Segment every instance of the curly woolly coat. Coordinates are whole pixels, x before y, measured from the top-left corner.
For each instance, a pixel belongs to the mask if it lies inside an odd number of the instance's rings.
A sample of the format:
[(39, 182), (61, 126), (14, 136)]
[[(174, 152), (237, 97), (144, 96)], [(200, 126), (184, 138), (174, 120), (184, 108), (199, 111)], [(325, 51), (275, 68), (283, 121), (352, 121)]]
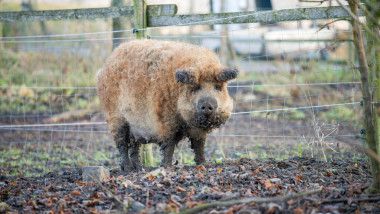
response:
[[(228, 81), (236, 77), (238, 71), (223, 68), (215, 53), (201, 47), (184, 43), (167, 41), (147, 40), (134, 40), (120, 45), (107, 60), (97, 77), (97, 87), (100, 100), (109, 126), (121, 155), (121, 166), (122, 170), (141, 169), (138, 153), (140, 144), (153, 142), (159, 144), (163, 153), (162, 166), (170, 166), (175, 145), (183, 138), (188, 137), (195, 152), (195, 160), (197, 164), (204, 162), (204, 145), (207, 133), (219, 126), (227, 120), (232, 110), (232, 100), (228, 94), (226, 85)], [(206, 115), (200, 109), (206, 105), (213, 111)]]

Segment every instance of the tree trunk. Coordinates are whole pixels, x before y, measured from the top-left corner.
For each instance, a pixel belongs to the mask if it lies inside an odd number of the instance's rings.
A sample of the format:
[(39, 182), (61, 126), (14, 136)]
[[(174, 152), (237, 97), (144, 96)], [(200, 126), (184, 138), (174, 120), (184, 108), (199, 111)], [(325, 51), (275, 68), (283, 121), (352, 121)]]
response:
[[(354, 44), (358, 55), (359, 65), (359, 69), (361, 77), (363, 101), (364, 121), (367, 145), (369, 149), (378, 154), (378, 140), (376, 122), (372, 100), (370, 89), (370, 80), (366, 55), (362, 36), (361, 31), (361, 27), (359, 23), (353, 20), (352, 19)], [(369, 157), (371, 165), (371, 169), (373, 178), (371, 186), (368, 191), (372, 193), (376, 193), (380, 191), (379, 163), (373, 158)], [(349, 0), (348, 2), (352, 12), (358, 17), (358, 0)]]

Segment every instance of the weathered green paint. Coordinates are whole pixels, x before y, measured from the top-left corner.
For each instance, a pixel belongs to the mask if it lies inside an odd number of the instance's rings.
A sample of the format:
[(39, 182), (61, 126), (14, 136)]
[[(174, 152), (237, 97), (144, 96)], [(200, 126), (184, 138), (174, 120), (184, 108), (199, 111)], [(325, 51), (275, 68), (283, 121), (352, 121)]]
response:
[[(256, 23), (264, 23), (277, 22), (301, 20), (333, 19), (340, 18), (350, 18), (341, 7), (335, 6), (333, 7), (300, 8), (292, 9), (288, 9), (273, 11), (255, 11), (245, 12), (223, 13), (206, 14), (186, 15), (167, 16), (149, 17), (148, 22), (148, 27), (167, 26), (174, 26), (178, 25), (182, 26), (195, 25), (204, 25), (227, 24)], [(359, 11), (359, 15), (363, 15), (363, 12)]]
[[(80, 20), (85, 19), (108, 18), (114, 18), (130, 16), (134, 16), (134, 10), (132, 6), (124, 6), (122, 7), (96, 8), (81, 9), (59, 10), (30, 11), (12, 12), (0, 12), (0, 22), (17, 22), (38, 21), (61, 20)], [(164, 4), (162, 5), (149, 5), (147, 9), (149, 15), (150, 11), (153, 16), (162, 15), (175, 15), (177, 11), (177, 6), (173, 4)]]

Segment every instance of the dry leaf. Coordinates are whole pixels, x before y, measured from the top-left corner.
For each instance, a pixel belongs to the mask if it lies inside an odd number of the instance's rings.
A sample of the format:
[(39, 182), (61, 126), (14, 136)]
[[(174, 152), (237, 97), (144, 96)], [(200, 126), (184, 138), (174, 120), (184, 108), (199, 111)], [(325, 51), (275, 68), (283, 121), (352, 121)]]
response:
[(116, 178), (119, 180), (125, 179), (124, 178), (124, 176), (123, 175), (120, 175)]
[(17, 185), (19, 183), (15, 182), (11, 182), (10, 185)]
[(150, 173), (148, 177), (149, 182), (150, 181), (154, 179), (154, 176)]
[(203, 179), (204, 177), (204, 175), (200, 173), (199, 173), (195, 176)]
[(92, 214), (98, 214), (99, 212), (95, 207), (91, 209), (89, 213)]
[(68, 196), (63, 196), (62, 199), (66, 200), (64, 201), (69, 201), (70, 199), (70, 197)]
[(223, 170), (224, 169), (220, 168), (218, 169), (218, 173), (221, 173)]
[(245, 196), (249, 196), (248, 197), (252, 196), (252, 194), (251, 189), (249, 189), (245, 192)]
[(80, 196), (82, 194), (77, 190), (73, 190), (71, 193), (71, 194), (76, 196)]
[(292, 200), (291, 200), (286, 203), (289, 205), (293, 205), (295, 202)]
[(356, 163), (355, 162), (354, 167), (358, 167), (358, 164)]
[(76, 181), (75, 184), (83, 186), (85, 186), (89, 185), (89, 183), (81, 181)]
[(99, 200), (97, 199), (95, 199), (91, 201), (83, 201), (84, 203), (84, 205), (88, 206), (92, 206), (98, 204), (99, 202)]
[(302, 178), (302, 174), (298, 174), (298, 176), (297, 174), (295, 179), (299, 181), (304, 181), (303, 176)]
[(330, 177), (334, 174), (331, 172), (326, 172), (326, 174), (329, 178)]
[(292, 211), (296, 214), (303, 214), (304, 213), (303, 209), (299, 208), (297, 208)]
[(206, 172), (207, 171), (205, 167), (203, 165), (199, 165), (195, 168), (199, 171), (203, 171)]
[(186, 192), (186, 190), (178, 186), (176, 189), (177, 191)]
[(181, 207), (181, 204), (178, 202), (174, 200), (170, 199), (168, 201), (178, 207)]

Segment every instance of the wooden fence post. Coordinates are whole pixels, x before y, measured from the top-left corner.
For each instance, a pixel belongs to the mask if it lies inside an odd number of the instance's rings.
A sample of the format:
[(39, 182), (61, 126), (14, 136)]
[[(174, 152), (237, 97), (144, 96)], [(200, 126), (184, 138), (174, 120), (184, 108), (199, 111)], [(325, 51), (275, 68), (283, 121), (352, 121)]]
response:
[[(144, 39), (146, 38), (146, 34), (145, 30), (147, 27), (147, 5), (145, 1), (146, 0), (133, 0), (134, 16), (134, 25), (136, 37), (136, 39)], [(152, 144), (144, 144), (141, 146), (140, 155), (141, 161), (143, 165), (150, 165), (150, 167), (153, 163), (153, 159)], [(140, 29), (145, 29), (143, 30)]]
[(138, 31), (134, 32), (136, 33), (136, 39), (142, 39), (146, 38), (146, 34), (145, 30), (138, 30), (141, 29), (146, 29), (147, 27), (147, 18), (146, 14), (147, 10), (147, 5), (145, 1), (146, 0), (133, 0), (134, 14), (134, 20), (135, 18), (134, 24), (134, 28)]
[[(112, 19), (112, 26), (113, 36), (112, 45), (113, 43), (112, 49), (115, 49), (118, 45), (120, 42), (120, 40), (116, 39), (122, 37), (123, 33), (121, 32), (114, 32), (121, 30), (121, 17), (117, 17)], [(111, 3), (111, 7), (121, 7), (122, 5), (122, 0), (112, 0)]]

